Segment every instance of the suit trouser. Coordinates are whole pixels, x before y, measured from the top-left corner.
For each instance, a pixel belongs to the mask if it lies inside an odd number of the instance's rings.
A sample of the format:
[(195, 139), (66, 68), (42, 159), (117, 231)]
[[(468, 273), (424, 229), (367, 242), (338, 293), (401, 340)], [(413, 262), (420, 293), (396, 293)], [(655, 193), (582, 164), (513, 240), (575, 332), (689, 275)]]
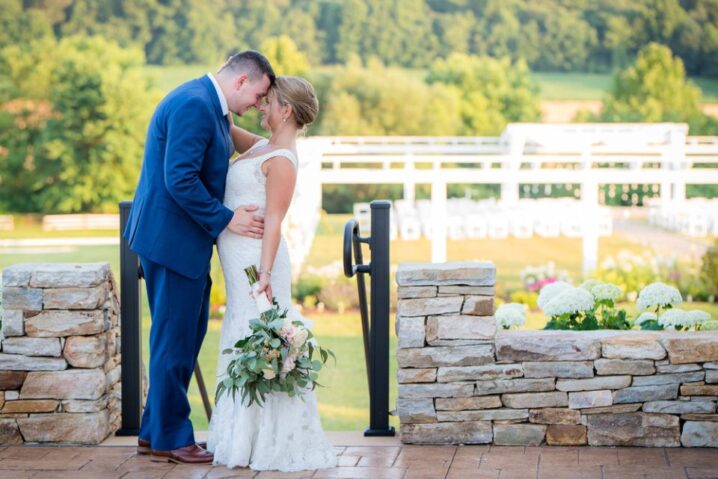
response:
[(152, 321), (151, 325), (149, 347), (150, 351), (149, 388), (140, 430), (139, 437), (149, 441), (154, 450), (168, 451), (194, 444), (194, 435), (190, 417), (190, 408), (187, 392), (202, 342), (207, 330), (211, 282), (209, 271), (197, 279), (188, 278), (145, 258), (140, 258), (144, 274)]

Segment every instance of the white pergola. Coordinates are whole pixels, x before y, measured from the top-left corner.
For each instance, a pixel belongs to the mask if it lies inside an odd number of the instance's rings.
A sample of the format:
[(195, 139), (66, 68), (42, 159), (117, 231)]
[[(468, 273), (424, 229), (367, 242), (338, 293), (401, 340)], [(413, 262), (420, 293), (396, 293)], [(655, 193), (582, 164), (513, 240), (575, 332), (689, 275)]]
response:
[[(510, 204), (519, 200), (519, 184), (580, 184), (584, 210), (583, 263), (584, 272), (592, 271), (597, 266), (598, 248), (595, 213), (599, 205), (599, 184), (660, 184), (661, 202), (679, 202), (685, 199), (686, 184), (718, 184), (718, 137), (688, 137), (688, 125), (672, 123), (643, 124), (509, 124), (500, 137), (315, 137), (303, 139), (299, 145), (303, 166), (299, 191), (311, 202), (321, 201), (321, 184), (403, 184), (405, 199), (414, 200), (415, 184), (431, 184), (432, 218), (432, 262), (446, 261), (446, 225), (447, 183), (501, 184), (501, 201)], [(301, 208), (305, 215), (321, 206), (304, 201), (292, 208)]]

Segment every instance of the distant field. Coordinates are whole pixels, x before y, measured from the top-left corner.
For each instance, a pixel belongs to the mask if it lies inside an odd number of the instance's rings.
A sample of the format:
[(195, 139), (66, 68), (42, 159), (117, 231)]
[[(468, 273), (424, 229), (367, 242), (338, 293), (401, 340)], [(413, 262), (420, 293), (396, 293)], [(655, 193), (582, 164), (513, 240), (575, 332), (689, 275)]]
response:
[[(606, 90), (610, 87), (611, 79), (611, 74), (580, 73), (557, 73), (535, 72), (534, 76), (537, 80), (541, 89), (541, 99), (546, 100), (600, 100)], [(146, 66), (147, 70), (155, 78), (156, 86), (161, 92), (166, 92), (185, 81), (202, 75), (208, 72), (213, 72), (217, 69), (217, 65), (179, 65), (177, 66)], [(702, 89), (702, 102), (707, 103), (718, 102), (718, 79), (695, 78), (691, 79)], [(418, 75), (418, 71), (413, 71)]]

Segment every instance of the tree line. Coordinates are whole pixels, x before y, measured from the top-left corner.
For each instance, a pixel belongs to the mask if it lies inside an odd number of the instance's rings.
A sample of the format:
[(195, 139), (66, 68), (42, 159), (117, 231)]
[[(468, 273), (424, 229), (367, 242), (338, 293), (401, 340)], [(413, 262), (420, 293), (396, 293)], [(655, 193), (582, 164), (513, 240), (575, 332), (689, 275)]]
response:
[(345, 64), (357, 55), (364, 63), (374, 57), (386, 65), (414, 68), (427, 68), (438, 58), (446, 58), (453, 52), (523, 61), (534, 71), (567, 71), (608, 72), (629, 65), (643, 45), (653, 42), (668, 46), (681, 60), (690, 75), (718, 76), (718, 0), (621, 0), (601, 1), (579, 0), (277, 0), (96, 0), (0, 0), (0, 47), (25, 43), (43, 36), (100, 35), (112, 39), (123, 46), (138, 45), (150, 64), (213, 64), (239, 49), (258, 48), (265, 38), (286, 35), (292, 39), (313, 65)]

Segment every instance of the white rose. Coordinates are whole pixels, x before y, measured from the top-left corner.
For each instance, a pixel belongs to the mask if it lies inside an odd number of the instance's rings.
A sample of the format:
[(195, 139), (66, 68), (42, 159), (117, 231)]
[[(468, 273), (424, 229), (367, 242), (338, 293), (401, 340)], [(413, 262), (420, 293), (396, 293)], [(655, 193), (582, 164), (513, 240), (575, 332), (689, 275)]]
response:
[(270, 380), (276, 377), (276, 374), (273, 369), (269, 368), (262, 370), (264, 378)]

